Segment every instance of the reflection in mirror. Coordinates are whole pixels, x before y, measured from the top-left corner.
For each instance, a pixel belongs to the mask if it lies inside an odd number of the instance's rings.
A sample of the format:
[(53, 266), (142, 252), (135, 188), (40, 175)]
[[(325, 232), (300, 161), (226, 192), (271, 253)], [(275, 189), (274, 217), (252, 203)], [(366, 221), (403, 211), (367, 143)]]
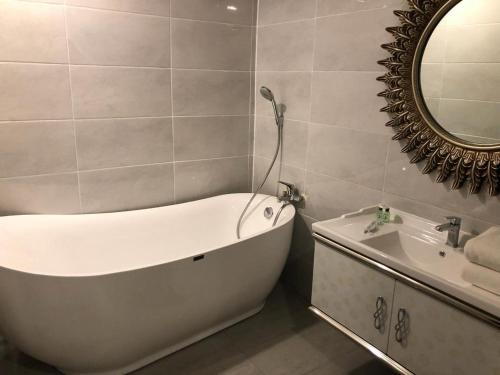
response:
[(425, 49), (421, 67), (421, 88), (427, 106), (431, 114), (444, 130), (463, 140), (477, 144), (500, 144), (500, 0), (462, 0), (445, 15), (433, 32)]

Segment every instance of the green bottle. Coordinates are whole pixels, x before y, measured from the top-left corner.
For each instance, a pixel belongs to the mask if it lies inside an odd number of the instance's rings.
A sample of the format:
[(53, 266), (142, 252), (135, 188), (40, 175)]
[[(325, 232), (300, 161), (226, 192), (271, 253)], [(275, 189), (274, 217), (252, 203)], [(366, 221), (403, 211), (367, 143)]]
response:
[(390, 213), (390, 209), (389, 207), (385, 207), (383, 213), (383, 222), (386, 223), (390, 223), (391, 217)]
[(381, 205), (379, 205), (377, 209), (376, 217), (376, 221), (378, 225), (382, 225), (384, 222), (384, 207)]

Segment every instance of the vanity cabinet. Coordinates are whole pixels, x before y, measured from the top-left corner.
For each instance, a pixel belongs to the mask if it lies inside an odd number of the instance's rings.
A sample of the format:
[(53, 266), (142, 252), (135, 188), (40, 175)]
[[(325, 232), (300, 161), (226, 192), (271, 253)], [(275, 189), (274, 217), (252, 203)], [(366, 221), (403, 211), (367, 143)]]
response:
[(375, 347), (381, 352), (378, 356), (406, 374), (427, 375), (500, 375), (500, 329), (466, 313), (402, 282), (396, 277), (383, 271), (384, 265), (380, 270), (346, 253), (341, 247), (328, 246), (316, 240), (314, 266), (312, 304), (328, 321), (332, 319), (360, 338), (364, 346)]
[(321, 310), (383, 352), (387, 350), (389, 331), (389, 321), (395, 284), (395, 280), (335, 250), (320, 243), (316, 243), (315, 253), (312, 304)]
[(500, 330), (469, 315), (455, 308), (400, 282), (396, 282), (387, 355), (417, 375), (500, 375)]

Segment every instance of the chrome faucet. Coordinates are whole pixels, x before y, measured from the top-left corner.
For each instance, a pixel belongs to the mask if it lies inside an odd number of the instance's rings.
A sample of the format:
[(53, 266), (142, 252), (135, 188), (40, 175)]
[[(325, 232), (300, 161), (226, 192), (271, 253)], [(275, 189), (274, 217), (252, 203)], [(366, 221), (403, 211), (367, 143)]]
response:
[(282, 194), (278, 196), (278, 200), (281, 202), (290, 203), (298, 203), (302, 201), (303, 199), (298, 189), (294, 184), (283, 181), (278, 181), (278, 183), (283, 185), (287, 188), (282, 193)]
[(448, 235), (446, 244), (454, 248), (457, 248), (459, 244), (459, 240), (461, 223), (461, 217), (449, 216), (445, 218), (449, 221), (448, 222), (437, 226), (435, 228), (438, 232), (448, 231)]

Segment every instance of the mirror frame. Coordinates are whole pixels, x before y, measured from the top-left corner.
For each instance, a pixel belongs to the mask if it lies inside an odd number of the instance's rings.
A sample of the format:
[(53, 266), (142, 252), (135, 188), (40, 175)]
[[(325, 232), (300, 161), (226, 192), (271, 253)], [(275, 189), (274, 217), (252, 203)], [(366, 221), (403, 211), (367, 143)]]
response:
[(387, 84), (387, 89), (377, 95), (387, 99), (388, 104), (380, 111), (390, 113), (391, 119), (386, 125), (394, 128), (397, 133), (393, 136), (394, 140), (406, 141), (406, 145), (402, 148), (402, 152), (408, 153), (413, 152), (411, 164), (426, 160), (422, 173), (426, 175), (437, 169), (436, 182), (441, 183), (453, 177), (452, 189), (460, 189), (468, 183), (470, 194), (478, 194), (485, 181), (489, 186), (489, 193), (492, 197), (500, 193), (500, 144), (475, 144), (461, 139), (447, 132), (434, 118), (428, 109), (421, 92), (420, 67), (426, 45), (435, 28), (449, 10), (463, 0), (409, 0), (409, 11), (399, 10), (393, 11), (402, 23), (398, 26), (385, 28), (396, 40), (381, 47), (392, 55), (378, 63), (388, 68), (388, 73), (376, 79)]

